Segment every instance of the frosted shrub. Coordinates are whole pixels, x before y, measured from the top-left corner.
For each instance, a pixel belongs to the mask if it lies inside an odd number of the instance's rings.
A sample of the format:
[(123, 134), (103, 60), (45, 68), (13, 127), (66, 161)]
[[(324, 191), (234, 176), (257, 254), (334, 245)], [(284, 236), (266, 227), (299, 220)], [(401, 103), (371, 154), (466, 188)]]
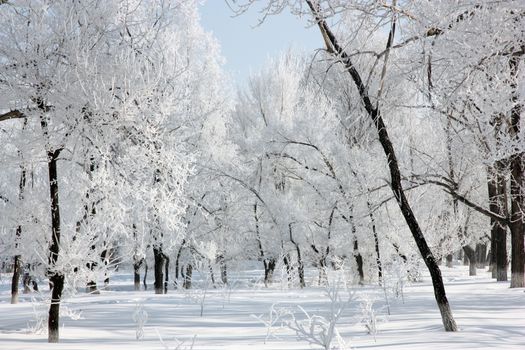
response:
[(376, 336), (378, 332), (378, 323), (382, 322), (384, 318), (382, 318), (377, 315), (377, 311), (375, 307), (374, 308), (375, 300), (371, 297), (367, 295), (361, 300), (361, 306), (360, 304), (362, 316), (361, 323), (367, 331), (367, 333), (373, 336), (376, 341)]
[(191, 343), (186, 345), (186, 341), (180, 341), (180, 340), (176, 338), (172, 339), (175, 344), (171, 346), (165, 341), (163, 339), (158, 330), (156, 330), (159, 340), (165, 350), (191, 350), (194, 348), (195, 342), (197, 335), (194, 335), (192, 339)]
[(311, 314), (300, 305), (286, 306), (278, 307), (276, 303), (271, 307), (267, 321), (261, 316), (256, 316), (267, 328), (267, 333), (266, 340), (275, 333), (276, 327), (279, 329), (285, 328), (295, 331), (298, 340), (305, 341), (326, 350), (336, 349), (340, 350), (351, 349), (341, 336), (336, 326), (343, 314), (354, 298), (354, 294), (350, 292), (343, 298), (338, 282), (332, 286), (326, 287), (326, 294), (329, 300), (329, 311), (324, 315)]
[(28, 333), (32, 334), (36, 334), (40, 335), (47, 334), (47, 303), (42, 302), (38, 302), (33, 296), (32, 298), (32, 310), (33, 308), (32, 319), (28, 323)]
[(144, 334), (144, 327), (147, 322), (148, 318), (148, 314), (146, 310), (144, 308), (144, 304), (143, 300), (139, 300), (135, 305), (135, 309), (132, 317), (134, 322), (135, 322), (136, 328), (136, 338), (137, 340), (141, 340), (143, 338)]
[(293, 310), (288, 307), (279, 305), (278, 303), (274, 303), (270, 308), (267, 319), (266, 319), (264, 314), (260, 315), (250, 315), (265, 325), (267, 331), (264, 343), (266, 343), (270, 337), (278, 338), (275, 335), (276, 332), (284, 327), (284, 323), (286, 318), (291, 314), (293, 314)]

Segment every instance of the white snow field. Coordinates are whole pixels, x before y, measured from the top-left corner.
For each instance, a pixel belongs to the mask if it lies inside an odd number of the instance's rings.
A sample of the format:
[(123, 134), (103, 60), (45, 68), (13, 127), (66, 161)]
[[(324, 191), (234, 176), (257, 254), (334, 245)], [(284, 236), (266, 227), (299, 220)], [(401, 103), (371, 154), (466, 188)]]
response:
[[(231, 288), (185, 291), (171, 289), (167, 295), (154, 295), (152, 290), (136, 292), (132, 290), (132, 275), (121, 273), (113, 277), (109, 290), (104, 290), (98, 295), (88, 295), (82, 292), (66, 299), (62, 306), (60, 344), (48, 344), (46, 335), (38, 329), (40, 325), (46, 326), (47, 305), (38, 303), (36, 294), (22, 294), (18, 305), (9, 305), (9, 274), (3, 274), (1, 278), (0, 307), (0, 350), (29, 349), (190, 349), (193, 342), (193, 349), (318, 349), (323, 347), (298, 338), (295, 332), (276, 322), (270, 331), (256, 315), (267, 321), (272, 305), (281, 310), (285, 308), (296, 313), (297, 319), (305, 318), (298, 305), (311, 315), (327, 316), (331, 307), (324, 287), (309, 287), (303, 290), (284, 288), (279, 282), (266, 289), (260, 282), (262, 272), (253, 270), (229, 277), (235, 286)], [(468, 277), (467, 267), (443, 268), (446, 288), (460, 332), (444, 333), (428, 277), (424, 276), (422, 282), (404, 286), (404, 301), (388, 291), (391, 315), (387, 315), (383, 290), (371, 285), (353, 288), (356, 292), (336, 326), (348, 349), (421, 349), (525, 349), (525, 294), (523, 289), (509, 289), (509, 283), (495, 282), (485, 270), (478, 270), (478, 277)], [(363, 309), (360, 299), (377, 299), (375, 306), (375, 315), (377, 319), (377, 335), (368, 334), (362, 322)], [(142, 339), (136, 340), (137, 324), (145, 320), (147, 314)], [(332, 343), (333, 349), (342, 349), (335, 339)], [(314, 278), (315, 271), (310, 271), (310, 283)], [(203, 315), (200, 317), (203, 298)]]

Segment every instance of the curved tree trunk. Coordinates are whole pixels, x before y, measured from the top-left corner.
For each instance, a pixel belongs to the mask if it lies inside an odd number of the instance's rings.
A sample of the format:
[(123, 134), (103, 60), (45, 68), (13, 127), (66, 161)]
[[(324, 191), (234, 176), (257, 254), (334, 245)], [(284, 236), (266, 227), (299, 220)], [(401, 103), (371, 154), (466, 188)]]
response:
[[(443, 324), (446, 331), (457, 331), (457, 327), (447, 298), (440, 270), (435, 258), (427, 243), (416, 218), (406, 197), (402, 186), (400, 170), (395, 152), (380, 111), (378, 107), (373, 106), (366, 87), (363, 82), (359, 73), (344, 49), (340, 45), (324, 19), (319, 15), (318, 8), (314, 6), (311, 0), (306, 1), (314, 15), (329, 52), (330, 52), (343, 64), (358, 90), (364, 107), (376, 128), (380, 142), (385, 154), (390, 172), (391, 182), (391, 189), (425, 263), (431, 276), (433, 285), (435, 298), (441, 314)], [(392, 46), (393, 36), (395, 22), (393, 22), (388, 41), (387, 50)]]

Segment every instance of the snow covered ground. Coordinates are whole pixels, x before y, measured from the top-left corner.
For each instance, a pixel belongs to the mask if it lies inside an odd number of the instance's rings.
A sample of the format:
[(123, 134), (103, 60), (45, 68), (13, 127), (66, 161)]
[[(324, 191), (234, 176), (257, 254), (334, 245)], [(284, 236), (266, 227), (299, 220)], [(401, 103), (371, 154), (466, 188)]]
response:
[[(63, 303), (61, 344), (48, 344), (46, 335), (38, 331), (39, 323), (45, 325), (46, 305), (30, 301), (39, 299), (33, 295), (22, 295), (18, 305), (9, 304), (9, 275), (2, 274), (0, 284), (0, 349), (12, 350), (21, 349), (188, 349), (194, 338), (194, 349), (315, 349), (320, 347), (298, 339), (294, 332), (286, 328), (279, 328), (279, 321), (271, 330), (269, 338), (267, 327), (255, 315), (267, 321), (272, 305), (294, 311), (298, 318), (305, 317), (295, 305), (301, 305), (307, 313), (326, 316), (330, 306), (325, 289), (320, 287), (310, 287), (303, 290), (282, 288), (280, 282), (267, 289), (257, 282), (262, 271), (248, 271), (238, 276), (231, 276), (235, 282), (233, 288), (186, 291), (170, 290), (168, 295), (154, 295), (151, 290), (138, 292), (132, 291), (132, 275), (120, 274), (113, 278), (111, 287), (97, 295), (78, 294)], [(460, 331), (456, 333), (444, 333), (428, 279), (404, 287), (404, 301), (388, 292), (391, 315), (387, 315), (384, 291), (373, 286), (356, 287), (354, 298), (337, 324), (337, 328), (345, 342), (354, 349), (387, 349), (391, 350), (430, 349), (525, 349), (525, 294), (523, 289), (508, 289), (509, 284), (492, 281), (489, 274), (479, 269), (477, 277), (468, 277), (467, 267), (459, 266), (450, 269), (442, 268), (448, 295)], [(375, 306), (378, 332), (375, 337), (367, 333), (362, 321), (361, 299), (377, 299)], [(135, 314), (148, 315), (143, 330), (143, 339), (136, 340), (137, 321), (133, 320)], [(135, 317), (139, 321), (145, 317)]]

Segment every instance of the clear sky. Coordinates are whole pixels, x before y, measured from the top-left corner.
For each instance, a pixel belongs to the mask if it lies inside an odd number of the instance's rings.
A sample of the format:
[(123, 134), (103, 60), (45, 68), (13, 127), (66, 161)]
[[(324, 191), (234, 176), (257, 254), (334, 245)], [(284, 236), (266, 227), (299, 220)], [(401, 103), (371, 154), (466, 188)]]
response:
[(236, 17), (227, 5), (224, 0), (207, 0), (201, 8), (201, 23), (206, 30), (212, 31), (220, 43), (222, 54), (226, 60), (225, 69), (231, 74), (238, 84), (243, 84), (247, 79), (251, 71), (255, 71), (262, 67), (269, 57), (275, 56), (291, 47), (312, 52), (322, 46), (322, 39), (316, 28), (307, 28), (307, 20), (297, 18), (288, 13), (284, 13), (267, 18), (265, 22), (259, 26), (257, 25), (261, 16), (256, 8), (251, 8), (248, 12)]

